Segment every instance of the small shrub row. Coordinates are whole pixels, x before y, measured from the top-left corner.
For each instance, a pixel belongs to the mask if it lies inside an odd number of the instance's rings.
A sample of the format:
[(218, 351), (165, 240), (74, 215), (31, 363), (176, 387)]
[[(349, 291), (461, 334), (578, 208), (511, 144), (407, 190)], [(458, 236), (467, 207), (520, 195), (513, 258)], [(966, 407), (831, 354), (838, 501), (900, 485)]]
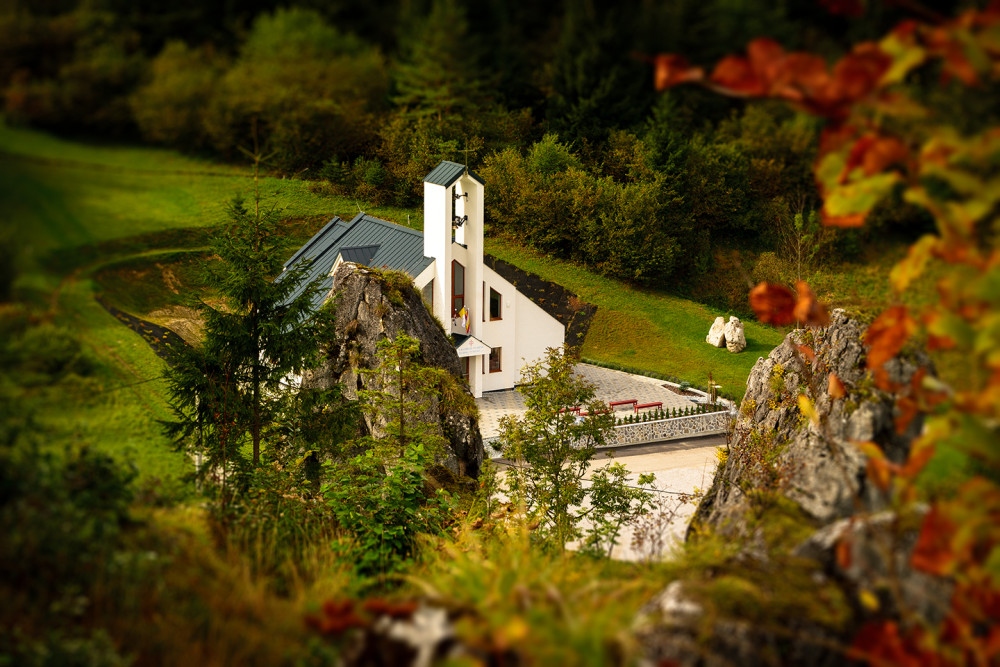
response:
[(623, 425), (647, 422), (673, 418), (706, 414), (723, 410), (723, 407), (716, 405), (694, 405), (683, 409), (673, 408), (666, 410), (661, 408), (648, 412), (627, 415), (616, 420), (616, 425)]

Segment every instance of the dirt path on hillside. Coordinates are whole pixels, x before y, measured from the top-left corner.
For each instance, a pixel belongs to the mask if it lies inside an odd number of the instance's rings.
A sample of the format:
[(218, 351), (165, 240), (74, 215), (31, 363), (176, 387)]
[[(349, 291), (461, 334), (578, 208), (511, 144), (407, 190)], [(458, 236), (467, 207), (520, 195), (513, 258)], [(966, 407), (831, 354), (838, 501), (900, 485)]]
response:
[(145, 342), (149, 345), (157, 356), (169, 362), (172, 350), (188, 344), (179, 335), (167, 328), (147, 321), (124, 312), (98, 298), (94, 298), (99, 304), (120, 322), (141, 336)]

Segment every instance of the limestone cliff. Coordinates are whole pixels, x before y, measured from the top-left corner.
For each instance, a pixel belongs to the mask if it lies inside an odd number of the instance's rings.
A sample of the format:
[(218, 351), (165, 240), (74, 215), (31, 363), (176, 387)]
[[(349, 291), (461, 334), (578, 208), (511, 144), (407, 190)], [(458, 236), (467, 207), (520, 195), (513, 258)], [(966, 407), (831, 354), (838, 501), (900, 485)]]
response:
[[(902, 463), (921, 424), (915, 420), (902, 435), (895, 430), (893, 396), (879, 390), (866, 369), (865, 326), (836, 310), (828, 328), (793, 331), (766, 359), (760, 358), (749, 375), (746, 393), (734, 425), (728, 453), (688, 530), (688, 546), (696, 556), (680, 561), (685, 573), (649, 602), (636, 622), (645, 664), (674, 664), (688, 666), (798, 664), (838, 666), (846, 661), (845, 651), (866, 620), (922, 617), (936, 623), (952, 595), (949, 584), (911, 568), (910, 557), (925, 508), (919, 505), (887, 507), (886, 496), (867, 478), (867, 459), (852, 441), (875, 441), (892, 461)], [(919, 354), (907, 360), (895, 359), (886, 366), (891, 382), (906, 384), (920, 366), (930, 364)], [(816, 422), (802, 414), (798, 397), (805, 394), (815, 407)], [(843, 383), (844, 396), (831, 396), (831, 373)]]
[[(922, 425), (915, 420), (904, 434), (895, 433), (893, 397), (877, 389), (865, 366), (864, 325), (835, 310), (828, 328), (793, 331), (766, 359), (760, 358), (751, 371), (733, 433), (726, 463), (718, 468), (713, 485), (696, 513), (695, 522), (706, 523), (724, 533), (737, 533), (754, 490), (778, 490), (817, 522), (824, 524), (862, 510), (877, 510), (882, 496), (871, 488), (866, 473), (866, 458), (851, 441), (872, 441), (881, 446), (890, 460), (899, 463), (906, 459), (910, 443)], [(907, 383), (919, 365), (897, 359), (885, 366), (893, 383)], [(803, 393), (812, 401), (821, 420), (817, 425), (800, 413), (797, 399)], [(842, 381), (847, 396), (833, 399), (829, 392), (829, 377), (832, 372)], [(810, 361), (798, 346), (808, 346), (816, 355)]]
[[(453, 376), (463, 404), (474, 405), (473, 399), (461, 377), (459, 359), (451, 342), (424, 305), (420, 296), (402, 274), (385, 273), (345, 261), (335, 272), (331, 296), (335, 301), (335, 340), (325, 346), (324, 357), (320, 366), (304, 375), (303, 386), (325, 388), (340, 384), (347, 398), (356, 399), (360, 390), (377, 388), (365, 385), (375, 380), (360, 373), (358, 369), (374, 369), (378, 364), (376, 349), (379, 341), (405, 334), (420, 342), (420, 364), (444, 369)], [(477, 417), (434, 394), (426, 403), (428, 407), (419, 419), (435, 424), (450, 444), (440, 463), (455, 473), (476, 477), (483, 461), (484, 452)], [(365, 415), (363, 427), (368, 434), (378, 436), (382, 434), (378, 416)]]

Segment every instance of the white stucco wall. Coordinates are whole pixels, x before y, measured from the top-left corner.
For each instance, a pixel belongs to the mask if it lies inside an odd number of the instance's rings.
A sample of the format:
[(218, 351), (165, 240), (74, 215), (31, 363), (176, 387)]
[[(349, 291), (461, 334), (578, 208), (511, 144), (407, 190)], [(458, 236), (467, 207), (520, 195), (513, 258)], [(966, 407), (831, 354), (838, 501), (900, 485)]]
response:
[[(564, 341), (565, 328), (561, 323), (517, 291), (513, 285), (500, 276), (488, 266), (484, 266), (484, 277), (486, 285), (487, 311), (486, 321), (483, 325), (483, 342), (492, 347), (501, 347), (501, 373), (488, 373), (488, 360), (482, 360), (487, 369), (483, 379), (483, 391), (489, 391), (513, 387), (519, 381), (521, 369), (526, 365), (541, 360), (547, 347), (559, 347)], [(488, 300), (490, 287), (501, 293), (503, 320), (490, 321), (488, 314)]]
[(452, 207), (450, 189), (424, 182), (424, 255), (435, 259), (434, 268), (434, 314), (447, 328), (450, 324), (450, 314), (451, 292), (450, 288), (451, 252), (452, 245), (450, 223)]
[(515, 339), (517, 352), (519, 357), (518, 374), (524, 365), (538, 361), (543, 357), (547, 348), (561, 346), (565, 339), (565, 326), (521, 293), (517, 293), (515, 306), (517, 322), (517, 327)]

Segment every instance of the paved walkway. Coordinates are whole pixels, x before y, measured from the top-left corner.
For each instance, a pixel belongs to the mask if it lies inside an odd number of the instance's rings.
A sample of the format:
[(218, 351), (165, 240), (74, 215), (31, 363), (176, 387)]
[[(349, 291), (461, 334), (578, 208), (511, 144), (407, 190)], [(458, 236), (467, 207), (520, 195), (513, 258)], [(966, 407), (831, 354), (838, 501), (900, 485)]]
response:
[[(696, 508), (698, 499), (695, 493), (707, 491), (711, 486), (717, 463), (717, 448), (726, 444), (725, 436), (704, 436), (689, 439), (620, 448), (614, 452), (602, 451), (597, 453), (584, 480), (584, 486), (588, 487), (592, 472), (614, 460), (622, 463), (629, 470), (628, 483), (635, 486), (641, 473), (655, 473), (655, 504), (649, 513), (632, 524), (623, 526), (611, 555), (613, 559), (633, 561), (654, 561), (669, 556), (672, 550), (683, 541), (688, 524)], [(585, 530), (591, 525), (585, 519), (580, 526)], [(500, 499), (506, 503), (506, 496), (499, 494)], [(579, 545), (570, 543), (569, 548), (575, 549)], [(506, 465), (507, 461), (500, 459), (501, 465)]]
[[(596, 387), (596, 399), (606, 402), (635, 399), (640, 403), (662, 402), (664, 410), (675, 408), (683, 409), (693, 404), (691, 400), (666, 388), (663, 380), (641, 376), (587, 364), (578, 364), (575, 372)], [(525, 408), (521, 395), (515, 390), (485, 392), (483, 397), (477, 400), (480, 413), (480, 429), (484, 439), (495, 438), (499, 433), (499, 421), (503, 416), (524, 414)], [(615, 411), (620, 415), (630, 414), (631, 407), (624, 406)]]

